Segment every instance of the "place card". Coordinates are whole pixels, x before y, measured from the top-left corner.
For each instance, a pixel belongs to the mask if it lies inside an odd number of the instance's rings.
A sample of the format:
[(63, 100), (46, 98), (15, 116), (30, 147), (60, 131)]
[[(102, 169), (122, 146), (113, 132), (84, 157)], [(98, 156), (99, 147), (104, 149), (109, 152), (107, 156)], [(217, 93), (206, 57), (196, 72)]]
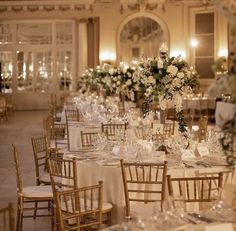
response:
[(202, 157), (205, 156), (209, 155), (210, 154), (209, 151), (208, 147), (204, 144), (198, 144), (197, 149), (198, 154)]
[(114, 155), (118, 155), (120, 150), (120, 147), (116, 145), (115, 145), (112, 150), (112, 152)]
[(220, 224), (206, 225), (205, 227), (205, 231), (234, 231), (233, 226), (233, 224), (231, 223), (224, 223)]
[(181, 149), (181, 155), (182, 159), (191, 159), (195, 158), (195, 155), (191, 150), (187, 149)]
[(153, 153), (153, 157), (156, 158), (160, 159), (160, 161), (165, 161), (165, 156), (166, 158), (165, 153), (165, 151), (156, 151)]

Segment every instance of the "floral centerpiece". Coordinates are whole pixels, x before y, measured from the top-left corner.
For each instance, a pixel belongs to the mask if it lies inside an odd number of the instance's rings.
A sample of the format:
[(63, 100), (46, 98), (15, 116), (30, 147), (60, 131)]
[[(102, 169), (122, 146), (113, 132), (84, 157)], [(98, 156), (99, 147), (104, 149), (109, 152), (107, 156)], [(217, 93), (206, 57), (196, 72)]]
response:
[(141, 91), (143, 92), (147, 103), (154, 101), (158, 101), (162, 110), (166, 109), (169, 102), (173, 102), (177, 113), (177, 117), (179, 121), (179, 128), (180, 132), (185, 133), (187, 132), (185, 123), (182, 111), (182, 101), (185, 96), (194, 92), (194, 90), (198, 85), (198, 75), (190, 68), (188, 64), (181, 56), (169, 58), (166, 54), (164, 57), (155, 58), (151, 59), (146, 58), (142, 60), (139, 65), (139, 68), (134, 72), (133, 77), (134, 81), (139, 82)]
[(119, 67), (115, 68), (112, 67), (108, 65), (102, 65), (104, 66), (99, 66), (95, 69), (89, 69), (83, 74), (81, 78), (82, 88), (89, 91), (94, 88), (96, 88), (96, 90), (100, 90), (105, 92), (105, 95), (121, 95), (126, 97), (131, 101), (135, 101), (135, 92), (139, 87), (139, 83), (136, 82), (132, 77), (135, 70), (136, 69), (125, 65), (120, 65)]
[(107, 95), (115, 95), (113, 94), (126, 96), (129, 100), (134, 101), (135, 101), (135, 95), (134, 93), (137, 88), (138, 90), (138, 84), (134, 81), (132, 77), (134, 72), (134, 69), (130, 67), (119, 67), (117, 68), (111, 68), (104, 78), (101, 80), (103, 89), (106, 91)]

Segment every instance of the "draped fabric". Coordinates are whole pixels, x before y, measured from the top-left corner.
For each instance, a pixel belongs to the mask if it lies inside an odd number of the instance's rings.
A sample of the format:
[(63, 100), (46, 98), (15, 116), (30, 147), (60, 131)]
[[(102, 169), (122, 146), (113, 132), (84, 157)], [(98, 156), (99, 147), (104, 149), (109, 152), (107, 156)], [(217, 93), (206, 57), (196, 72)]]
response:
[(89, 18), (87, 22), (87, 35), (88, 43), (87, 41), (88, 49), (88, 66), (89, 68), (93, 68), (97, 66), (99, 63), (99, 35), (100, 31), (99, 24), (99, 17), (94, 17), (96, 18)]

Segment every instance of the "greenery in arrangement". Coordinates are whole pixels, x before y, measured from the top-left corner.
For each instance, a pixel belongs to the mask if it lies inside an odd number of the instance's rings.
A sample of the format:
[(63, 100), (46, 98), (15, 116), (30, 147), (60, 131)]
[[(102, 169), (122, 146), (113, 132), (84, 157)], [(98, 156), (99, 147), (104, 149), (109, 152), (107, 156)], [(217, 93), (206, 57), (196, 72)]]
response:
[[(227, 157), (227, 163), (233, 166), (236, 162), (236, 155), (235, 157), (236, 151), (235, 143), (236, 141), (236, 111), (235, 114), (232, 120), (227, 121), (224, 125), (222, 129), (224, 135), (223, 136), (220, 140), (224, 151)], [(232, 52), (231, 51), (229, 58), (230, 65), (228, 73), (217, 82), (218, 84), (218, 88), (222, 90), (222, 83), (224, 83), (224, 87), (227, 88), (222, 92), (225, 94), (229, 94), (231, 97), (231, 103), (236, 103), (236, 53)], [(217, 89), (216, 85), (213, 86)]]
[(235, 148), (236, 130), (236, 112), (235, 115), (233, 119), (226, 122), (223, 127), (222, 129), (224, 133), (223, 137), (220, 139), (224, 152), (226, 155), (227, 159), (227, 163), (230, 165), (234, 165), (235, 163), (236, 158), (235, 153)]
[(145, 100), (146, 105), (152, 102), (158, 102), (163, 110), (165, 110), (169, 103), (173, 103), (177, 113), (177, 117), (179, 121), (179, 129), (183, 134), (187, 132), (184, 119), (182, 112), (182, 101), (184, 96), (194, 93), (199, 84), (198, 79), (198, 74), (192, 70), (186, 61), (181, 56), (169, 58), (166, 54), (163, 58), (151, 58), (153, 59), (146, 58), (142, 59), (135, 67), (130, 67), (123, 64), (120, 67), (116, 68), (106, 65), (102, 67), (97, 67), (95, 70), (91, 69), (87, 70), (82, 77), (83, 89), (93, 89), (95, 85), (98, 90), (106, 92), (107, 95), (119, 94), (123, 95), (128, 99), (132, 101), (136, 100), (135, 93), (139, 91)]

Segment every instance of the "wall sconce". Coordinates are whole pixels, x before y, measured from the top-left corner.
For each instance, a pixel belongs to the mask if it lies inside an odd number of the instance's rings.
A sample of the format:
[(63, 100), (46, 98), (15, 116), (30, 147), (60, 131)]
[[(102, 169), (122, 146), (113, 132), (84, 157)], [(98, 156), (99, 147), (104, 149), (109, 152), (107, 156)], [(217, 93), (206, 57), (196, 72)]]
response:
[(199, 43), (198, 40), (194, 39), (193, 38), (190, 42), (190, 45), (193, 47), (197, 47)]
[(109, 64), (113, 64), (115, 62), (116, 58), (116, 54), (112, 52), (106, 51), (100, 53), (100, 58), (99, 56), (100, 61), (103, 65), (105, 63)]
[(228, 50), (226, 49), (220, 49), (218, 52), (217, 56), (220, 57), (227, 57), (228, 55)]

